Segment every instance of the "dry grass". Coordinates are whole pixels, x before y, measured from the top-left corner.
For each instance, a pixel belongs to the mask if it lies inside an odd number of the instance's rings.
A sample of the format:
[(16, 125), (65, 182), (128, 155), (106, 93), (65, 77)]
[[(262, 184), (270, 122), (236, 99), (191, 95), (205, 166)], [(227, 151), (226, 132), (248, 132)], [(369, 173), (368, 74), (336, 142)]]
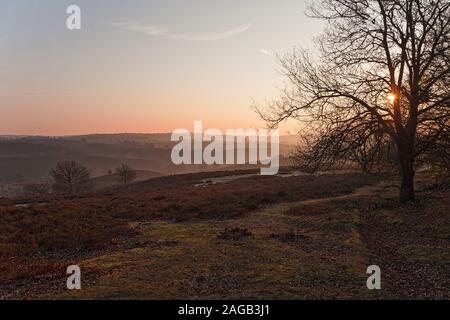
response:
[[(442, 249), (447, 249), (449, 240), (448, 201), (443, 203), (426, 194), (427, 202), (411, 207), (398, 207), (390, 193), (373, 186), (370, 192), (361, 187), (376, 181), (356, 174), (313, 177), (253, 177), (205, 187), (194, 187), (198, 181), (208, 178), (208, 173), (155, 179), (125, 188), (73, 199), (59, 197), (32, 201), (49, 201), (49, 205), (15, 208), (5, 203), (0, 209), (0, 250), (6, 259), (2, 259), (2, 277), (0, 281), (0, 295), (19, 298), (156, 299), (220, 299), (265, 298), (269, 299), (384, 298), (409, 297), (396, 283), (395, 270), (402, 276), (403, 263), (420, 268), (425, 266), (432, 275), (426, 289), (436, 292), (435, 297), (448, 297), (448, 292), (439, 289), (446, 277), (439, 272), (447, 264)], [(61, 285), (65, 281), (63, 267), (69, 263), (81, 265), (83, 277), (83, 291), (67, 293)], [(367, 265), (379, 263), (387, 275), (381, 292), (367, 291), (365, 284)], [(395, 246), (399, 260), (392, 264), (385, 253), (391, 244)], [(7, 265), (15, 262), (15, 269)], [(419, 289), (416, 297), (423, 297)], [(17, 268), (25, 262), (26, 268)]]

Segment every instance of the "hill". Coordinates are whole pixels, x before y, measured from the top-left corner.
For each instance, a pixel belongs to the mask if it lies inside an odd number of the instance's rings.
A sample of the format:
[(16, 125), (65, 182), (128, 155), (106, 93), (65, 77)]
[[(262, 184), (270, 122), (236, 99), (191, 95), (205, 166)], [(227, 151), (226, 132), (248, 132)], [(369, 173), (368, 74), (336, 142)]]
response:
[[(0, 184), (9, 184), (41, 181), (49, 178), (48, 172), (60, 161), (69, 160), (75, 160), (88, 168), (93, 177), (103, 176), (112, 171), (123, 162), (138, 170), (157, 172), (166, 175), (194, 172), (214, 171), (230, 169), (226, 166), (213, 166), (199, 165), (177, 166), (171, 162), (171, 151), (174, 143), (170, 141), (170, 134), (95, 134), (89, 135), (61, 137), (17, 136), (0, 136)], [(282, 144), (281, 153), (286, 155), (292, 145)], [(281, 139), (289, 143), (295, 140), (286, 137)]]
[[(92, 179), (94, 190), (100, 190), (120, 186), (120, 184), (117, 180), (117, 176), (114, 174), (107, 174), (109, 175), (100, 176)], [(157, 172), (156, 172), (141, 170), (136, 170), (136, 174), (137, 174), (136, 178), (133, 182), (138, 182), (147, 180), (165, 175)]]

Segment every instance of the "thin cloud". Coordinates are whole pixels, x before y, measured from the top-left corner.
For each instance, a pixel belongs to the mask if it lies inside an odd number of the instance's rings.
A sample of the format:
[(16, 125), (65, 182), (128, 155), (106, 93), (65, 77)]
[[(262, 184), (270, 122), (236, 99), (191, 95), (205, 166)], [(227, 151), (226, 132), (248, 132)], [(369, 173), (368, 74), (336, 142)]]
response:
[(127, 22), (123, 23), (108, 23), (104, 25), (107, 25), (119, 27), (128, 31), (136, 32), (145, 34), (151, 36), (165, 38), (177, 41), (188, 42), (212, 42), (234, 37), (246, 31), (251, 27), (250, 23), (228, 30), (222, 32), (210, 33), (190, 33), (180, 34), (171, 32), (169, 28), (161, 26), (153, 25), (145, 25), (137, 23), (131, 22)]
[(260, 49), (259, 51), (263, 54), (269, 56), (273, 55), (272, 54), (271, 52), (266, 49)]
[(164, 36), (168, 34), (169, 33), (169, 29), (164, 27), (153, 25), (143, 25), (138, 23), (132, 22), (127, 22), (123, 23), (108, 23), (105, 25), (116, 26), (122, 28), (129, 31), (137, 32), (146, 34), (152, 36)]
[(190, 42), (212, 42), (221, 40), (233, 37), (238, 35), (248, 30), (251, 26), (251, 24), (247, 24), (230, 30), (216, 33), (194, 34), (186, 34), (172, 35), (171, 38), (175, 40), (185, 41)]

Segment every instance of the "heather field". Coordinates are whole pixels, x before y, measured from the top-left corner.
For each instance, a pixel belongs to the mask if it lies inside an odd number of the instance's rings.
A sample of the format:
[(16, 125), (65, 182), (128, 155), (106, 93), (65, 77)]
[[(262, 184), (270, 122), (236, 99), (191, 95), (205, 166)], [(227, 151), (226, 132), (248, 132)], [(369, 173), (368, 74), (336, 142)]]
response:
[[(0, 199), (0, 297), (8, 299), (238, 299), (313, 299), (450, 298), (449, 259), (450, 240), (449, 191), (445, 186), (436, 186), (427, 174), (418, 178), (418, 201), (401, 206), (397, 202), (396, 176), (366, 176), (356, 173), (327, 174), (314, 176), (289, 174), (273, 177), (254, 175), (256, 171), (189, 174), (156, 178), (124, 187), (75, 196), (55, 195)], [(74, 292), (66, 289), (66, 267), (73, 264), (80, 265), (82, 272), (82, 290)], [(366, 267), (376, 264), (382, 268), (382, 290), (368, 291), (366, 285)]]

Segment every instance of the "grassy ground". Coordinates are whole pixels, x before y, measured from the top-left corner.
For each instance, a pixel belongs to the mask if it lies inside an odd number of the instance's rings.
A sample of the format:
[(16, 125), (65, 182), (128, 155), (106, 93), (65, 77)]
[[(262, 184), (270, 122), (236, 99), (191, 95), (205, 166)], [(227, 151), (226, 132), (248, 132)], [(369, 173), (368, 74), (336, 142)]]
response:
[[(26, 208), (13, 208), (6, 201), (1, 208), (0, 230), (10, 232), (8, 237), (1, 236), (0, 247), (3, 259), (0, 282), (0, 295), (5, 298), (126, 299), (314, 299), (449, 298), (450, 198), (446, 190), (419, 193), (420, 201), (400, 208), (395, 201), (395, 190), (386, 186), (391, 183), (384, 179), (368, 179), (357, 174), (315, 177), (255, 177), (199, 188), (193, 185), (206, 177), (199, 175), (157, 179), (122, 190), (74, 199), (47, 199), (51, 204)], [(65, 290), (65, 266), (76, 263), (82, 270), (83, 290), (74, 292)], [(366, 268), (374, 263), (382, 269), (382, 291), (369, 291), (366, 287)]]

